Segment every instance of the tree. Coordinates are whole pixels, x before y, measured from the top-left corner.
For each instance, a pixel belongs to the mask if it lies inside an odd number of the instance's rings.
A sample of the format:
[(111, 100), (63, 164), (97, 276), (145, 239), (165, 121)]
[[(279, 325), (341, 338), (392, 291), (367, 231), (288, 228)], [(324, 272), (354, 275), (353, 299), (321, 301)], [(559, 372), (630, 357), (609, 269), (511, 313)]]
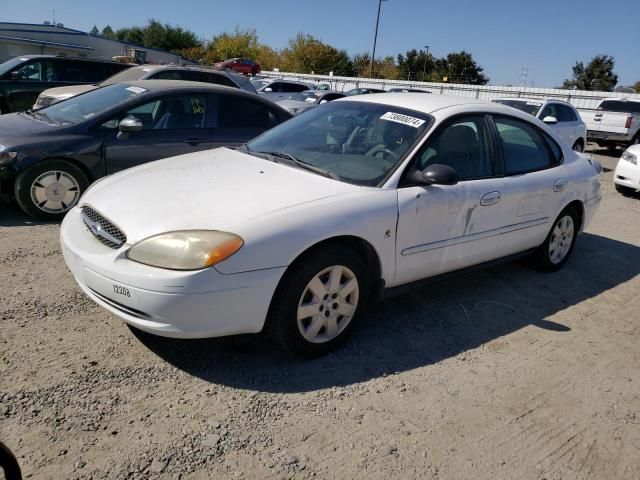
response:
[(151, 18), (145, 27), (133, 26), (131, 27), (118, 29), (112, 37), (122, 41), (138, 44), (151, 48), (156, 48), (171, 51), (175, 51), (199, 47), (201, 44), (194, 33), (179, 26), (172, 26), (168, 24), (163, 24)]
[(425, 81), (429, 80), (435, 68), (435, 61), (433, 56), (422, 50), (418, 51), (413, 49), (406, 52), (405, 55), (400, 54), (397, 56), (398, 72), (400, 78), (403, 79), (412, 80), (410, 79)]
[(489, 78), (484, 75), (483, 68), (476, 63), (471, 54), (463, 50), (460, 52), (448, 54), (446, 58), (435, 60), (435, 73), (440, 77), (438, 81), (442, 81), (442, 78), (447, 77), (447, 82), (477, 85), (484, 85), (489, 82)]
[(633, 86), (633, 87), (637, 93), (640, 93), (640, 81), (637, 81)]
[(346, 51), (337, 49), (308, 34), (298, 33), (295, 38), (290, 40), (288, 48), (284, 49), (281, 53), (283, 69), (293, 72), (326, 74), (332, 71), (337, 75), (344, 74), (350, 74), (353, 70), (353, 65)]
[(96, 36), (100, 33), (96, 25), (94, 25), (90, 32), (91, 35)]
[(115, 34), (111, 26), (109, 25), (108, 25), (104, 27), (101, 32), (101, 36), (105, 37), (106, 38), (114, 39), (115, 38)]
[(612, 91), (617, 83), (618, 77), (613, 71), (615, 61), (614, 57), (606, 55), (596, 55), (586, 66), (581, 62), (577, 62), (572, 68), (573, 78), (564, 80), (562, 88), (592, 91)]
[(214, 57), (218, 60), (225, 60), (230, 58), (243, 57), (254, 59), (258, 55), (260, 48), (256, 31), (252, 29), (241, 30), (237, 26), (234, 32), (230, 33), (225, 32), (213, 38), (206, 48), (209, 52), (209, 57)]
[(133, 26), (135, 27), (124, 28), (118, 29), (115, 33), (115, 38), (121, 41), (138, 44), (140, 45), (144, 45), (144, 31), (141, 27)]

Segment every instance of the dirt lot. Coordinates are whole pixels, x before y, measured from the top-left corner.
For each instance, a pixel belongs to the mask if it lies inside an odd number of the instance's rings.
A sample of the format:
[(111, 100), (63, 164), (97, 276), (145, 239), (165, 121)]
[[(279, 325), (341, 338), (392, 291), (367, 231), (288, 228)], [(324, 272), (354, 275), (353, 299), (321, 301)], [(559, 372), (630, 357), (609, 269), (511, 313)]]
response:
[[(613, 191), (611, 170), (606, 172), (604, 201), (593, 223), (579, 240), (572, 259), (562, 272), (544, 275), (513, 263), (426, 288), (384, 303), (344, 350), (311, 362), (288, 357), (257, 337), (178, 342), (137, 333), (83, 296), (64, 265), (58, 242), (59, 225), (34, 223), (7, 206), (0, 206), (0, 438), (16, 452), (27, 478), (264, 478), (570, 479), (639, 479), (640, 471), (640, 197), (626, 198)], [(616, 158), (599, 156), (606, 168), (615, 168)]]

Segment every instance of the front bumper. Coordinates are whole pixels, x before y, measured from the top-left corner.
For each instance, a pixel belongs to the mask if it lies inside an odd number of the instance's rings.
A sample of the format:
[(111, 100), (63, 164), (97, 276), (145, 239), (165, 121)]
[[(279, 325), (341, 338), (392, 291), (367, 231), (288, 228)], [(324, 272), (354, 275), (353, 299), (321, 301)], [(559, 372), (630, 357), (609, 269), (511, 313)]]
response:
[(620, 159), (616, 167), (614, 174), (614, 183), (627, 187), (640, 190), (640, 166), (634, 164), (628, 161)]
[(136, 263), (126, 257), (127, 244), (116, 251), (100, 243), (86, 228), (80, 216), (80, 209), (76, 207), (67, 214), (61, 226), (61, 242), (64, 259), (80, 287), (94, 301), (134, 327), (158, 335), (177, 338), (202, 338), (247, 333), (256, 333), (262, 330), (271, 299), (285, 267), (232, 274), (221, 274), (214, 268), (195, 271), (175, 271), (152, 267)]

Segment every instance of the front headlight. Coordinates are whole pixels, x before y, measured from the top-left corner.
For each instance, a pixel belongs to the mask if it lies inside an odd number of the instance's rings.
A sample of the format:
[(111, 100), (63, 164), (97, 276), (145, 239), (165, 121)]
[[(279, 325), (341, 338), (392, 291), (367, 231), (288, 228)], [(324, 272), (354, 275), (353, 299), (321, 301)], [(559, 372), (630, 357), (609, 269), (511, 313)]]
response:
[(628, 161), (635, 165), (638, 165), (638, 161), (637, 156), (627, 151), (626, 151), (622, 153), (621, 159)]
[(5, 147), (4, 145), (0, 145), (0, 166), (6, 165), (10, 163), (18, 154), (18, 152), (14, 151), (5, 151)]
[(240, 249), (244, 243), (242, 238), (231, 233), (206, 230), (195, 230), (191, 231), (178, 231), (161, 234), (147, 238), (135, 244), (127, 253), (128, 259), (151, 266), (175, 270), (196, 270), (210, 267), (230, 257)]

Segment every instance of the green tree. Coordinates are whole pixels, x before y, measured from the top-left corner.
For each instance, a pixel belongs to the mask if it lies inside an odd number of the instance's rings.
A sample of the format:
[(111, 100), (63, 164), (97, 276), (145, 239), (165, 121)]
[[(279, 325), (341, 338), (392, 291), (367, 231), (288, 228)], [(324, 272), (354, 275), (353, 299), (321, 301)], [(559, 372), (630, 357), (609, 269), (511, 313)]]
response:
[(572, 68), (573, 78), (564, 80), (562, 88), (595, 91), (612, 91), (617, 83), (618, 77), (613, 71), (615, 61), (614, 57), (606, 55), (597, 55), (585, 66), (583, 62), (577, 62)]
[(234, 32), (230, 33), (225, 32), (213, 38), (211, 42), (207, 45), (206, 50), (209, 51), (209, 57), (217, 59), (215, 61), (239, 57), (243, 57), (255, 59), (260, 51), (260, 46), (258, 42), (258, 37), (256, 31), (252, 29), (241, 30), (237, 26)]
[(172, 26), (168, 24), (163, 24), (151, 18), (145, 27), (133, 26), (119, 29), (115, 32), (114, 37), (119, 40), (142, 45), (146, 47), (174, 51), (199, 47), (201, 44), (194, 33), (179, 26)]
[(430, 79), (435, 67), (435, 61), (433, 56), (422, 50), (418, 51), (413, 49), (397, 56), (398, 74), (401, 79), (426, 81)]
[(282, 61), (282, 68), (292, 72), (326, 74), (332, 71), (338, 75), (343, 74), (347, 74), (353, 71), (353, 65), (348, 55), (345, 50), (339, 50), (332, 46), (324, 43), (320, 40), (308, 34), (298, 33), (295, 38), (290, 40), (288, 48), (284, 49), (281, 53)]
[(463, 50), (463, 51), (449, 54), (444, 58), (435, 61), (435, 69), (436, 78), (441, 77), (438, 81), (442, 81), (442, 78), (447, 77), (447, 81), (453, 83), (461, 83), (475, 85), (484, 85), (489, 82), (489, 78), (484, 75), (483, 69), (473, 58), (471, 54)]
[(96, 25), (94, 25), (90, 32), (91, 35), (96, 36), (100, 33)]
[(102, 36), (106, 38), (114, 39), (115, 37), (115, 33), (110, 25), (106, 25), (102, 30), (100, 34)]
[(138, 44), (140, 45), (144, 45), (144, 31), (141, 27), (133, 26), (135, 27), (124, 28), (118, 29), (115, 33), (115, 38), (121, 41)]
[(640, 81), (637, 81), (633, 86), (633, 87), (637, 93), (640, 93)]

